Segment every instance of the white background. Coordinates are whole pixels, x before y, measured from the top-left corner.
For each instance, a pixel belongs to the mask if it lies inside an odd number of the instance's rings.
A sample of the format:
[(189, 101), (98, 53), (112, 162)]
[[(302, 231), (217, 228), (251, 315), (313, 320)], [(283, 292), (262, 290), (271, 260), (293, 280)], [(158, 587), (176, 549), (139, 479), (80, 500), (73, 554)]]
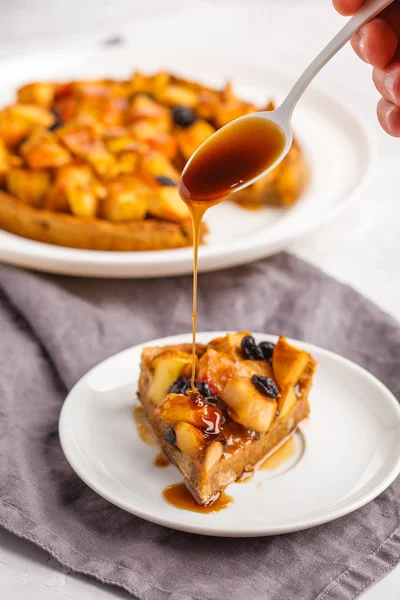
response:
[[(96, 43), (108, 37), (133, 35), (140, 19), (151, 20), (152, 16), (165, 16), (165, 23), (168, 28), (168, 15), (177, 12), (216, 9), (215, 17), (221, 24), (221, 38), (214, 49), (207, 42), (207, 50), (241, 61), (280, 69), (295, 77), (340, 27), (344, 20), (332, 11), (330, 0), (247, 0), (241, 3), (224, 0), (188, 0), (184, 2), (157, 0), (0, 0), (0, 57), (28, 52), (37, 48), (79, 43), (80, 39), (92, 39)], [(356, 59), (349, 48), (345, 48), (318, 77), (316, 86), (347, 102), (376, 131), (378, 160), (372, 179), (360, 202), (339, 219), (310, 240), (295, 244), (290, 250), (359, 290), (392, 315), (400, 319), (400, 217), (399, 168), (400, 142), (381, 133), (375, 121), (375, 107), (377, 95), (372, 86), (370, 68)], [(130, 598), (125, 592), (97, 584), (90, 579), (68, 573), (45, 554), (28, 543), (0, 530), (0, 597), (9, 600), (80, 600)], [(398, 600), (400, 596), (400, 566), (363, 595), (363, 600)]]

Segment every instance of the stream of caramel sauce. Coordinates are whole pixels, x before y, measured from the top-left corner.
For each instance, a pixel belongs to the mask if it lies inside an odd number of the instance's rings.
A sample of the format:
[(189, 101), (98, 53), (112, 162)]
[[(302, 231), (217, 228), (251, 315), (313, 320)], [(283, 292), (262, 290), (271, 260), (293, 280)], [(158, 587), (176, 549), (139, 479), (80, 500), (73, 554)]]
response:
[(282, 130), (272, 122), (255, 116), (234, 122), (221, 129), (208, 140), (193, 156), (179, 183), (179, 194), (189, 209), (192, 223), (193, 239), (193, 301), (192, 324), (192, 371), (191, 386), (195, 390), (195, 377), (196, 355), (195, 350), (197, 322), (197, 298), (198, 250), (200, 226), (205, 213), (211, 207), (219, 203), (238, 187), (252, 180), (274, 163), (283, 151), (285, 140)]
[[(284, 134), (278, 126), (257, 116), (235, 122), (218, 131), (192, 158), (180, 181), (179, 192), (182, 199), (188, 206), (192, 222), (193, 248), (193, 300), (192, 323), (192, 363), (191, 386), (195, 394), (197, 309), (198, 251), (200, 226), (205, 213), (211, 207), (219, 203), (238, 187), (252, 180), (274, 163), (281, 153), (285, 144)], [(199, 505), (183, 483), (168, 486), (163, 492), (163, 496), (167, 502), (179, 508), (202, 513), (213, 513), (226, 508), (233, 502), (233, 498), (224, 492), (220, 493), (205, 506)], [(251, 441), (251, 434), (246, 432), (243, 427), (231, 425), (232, 431), (224, 431), (228, 440), (226, 455), (232, 454)]]

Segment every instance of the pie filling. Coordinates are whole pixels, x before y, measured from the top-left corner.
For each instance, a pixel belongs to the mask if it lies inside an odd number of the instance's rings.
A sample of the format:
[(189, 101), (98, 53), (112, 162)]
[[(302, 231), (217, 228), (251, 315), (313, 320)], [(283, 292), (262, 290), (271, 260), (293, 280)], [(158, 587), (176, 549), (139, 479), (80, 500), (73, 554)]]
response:
[(196, 350), (196, 387), (192, 390), (190, 382), (192, 364), (189, 344), (162, 348), (145, 348), (143, 352), (138, 395), (154, 433), (168, 457), (183, 472), (185, 484), (198, 503), (207, 504), (230, 483), (242, 477), (244, 473), (254, 470), (262, 459), (294, 431), (301, 420), (309, 414), (308, 395), (317, 363), (306, 351), (296, 348), (281, 335), (275, 345), (269, 342), (256, 343), (249, 332), (242, 332), (215, 339), (205, 346), (198, 344)]

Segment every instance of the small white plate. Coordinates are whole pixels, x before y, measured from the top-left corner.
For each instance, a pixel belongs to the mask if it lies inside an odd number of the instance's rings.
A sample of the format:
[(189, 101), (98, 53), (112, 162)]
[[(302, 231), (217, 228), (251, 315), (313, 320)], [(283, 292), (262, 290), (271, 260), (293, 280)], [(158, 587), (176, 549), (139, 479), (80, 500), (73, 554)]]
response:
[[(162, 492), (166, 486), (181, 481), (182, 477), (174, 465), (161, 469), (152, 465), (158, 449), (147, 446), (139, 439), (132, 414), (139, 371), (140, 356), (143, 346), (171, 344), (190, 341), (191, 336), (187, 334), (157, 340), (133, 347), (111, 357), (94, 368), (77, 383), (68, 396), (61, 412), (59, 427), (61, 445), (69, 463), (79, 476), (94, 490), (112, 503), (142, 518), (174, 529), (212, 536), (263, 536), (297, 531), (327, 522), (349, 513), (366, 504), (387, 488), (400, 472), (400, 406), (387, 388), (368, 372), (348, 360), (318, 347), (300, 342), (293, 342), (309, 351), (320, 362), (310, 397), (311, 417), (301, 425), (297, 436), (298, 454), (276, 472), (260, 471), (246, 484), (231, 484), (227, 491), (235, 499), (231, 507), (214, 514), (201, 514), (175, 508), (163, 499)], [(199, 342), (207, 343), (212, 338), (225, 333), (209, 332), (198, 334)], [(256, 334), (256, 339), (275, 340), (274, 336)]]
[[(295, 239), (309, 234), (331, 219), (357, 196), (370, 170), (372, 146), (368, 127), (364, 124), (345, 107), (318, 91), (309, 90), (297, 107), (294, 116), (294, 130), (308, 157), (312, 173), (310, 185), (299, 202), (289, 210), (267, 208), (257, 211), (246, 211), (232, 202), (225, 202), (209, 211), (205, 217), (212, 231), (199, 254), (199, 271), (209, 271), (250, 262), (283, 249)], [(202, 52), (193, 57), (170, 48), (174, 33), (169, 33), (169, 41), (161, 54), (153, 45), (139, 52), (134, 45), (127, 45), (122, 48), (106, 48), (80, 47), (78, 51), (54, 51), (0, 61), (3, 82), (7, 82), (7, 87), (0, 87), (0, 106), (11, 101), (15, 89), (24, 82), (35, 80), (67, 80), (71, 78), (95, 78), (101, 76), (127, 77), (136, 68), (146, 71), (164, 68), (220, 87), (228, 78), (234, 79), (239, 96), (256, 101), (261, 107), (271, 96), (278, 102), (282, 100), (293, 82), (290, 77), (262, 68), (256, 68), (238, 63), (203, 57)], [(48, 245), (26, 239), (0, 230), (0, 255), (3, 260), (12, 264), (50, 272), (83, 276), (110, 277), (151, 277), (187, 274), (192, 271), (192, 248), (152, 252), (109, 252), (82, 250)], [(134, 63), (132, 56), (141, 58)], [(183, 28), (177, 25), (177, 32)]]

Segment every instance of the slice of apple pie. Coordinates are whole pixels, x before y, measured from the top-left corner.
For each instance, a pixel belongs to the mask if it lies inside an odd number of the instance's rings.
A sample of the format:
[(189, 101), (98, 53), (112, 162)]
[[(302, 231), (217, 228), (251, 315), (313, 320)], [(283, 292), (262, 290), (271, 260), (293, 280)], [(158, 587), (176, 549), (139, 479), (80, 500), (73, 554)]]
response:
[(152, 429), (166, 455), (182, 472), (186, 485), (196, 500), (203, 505), (209, 503), (230, 483), (256, 468), (260, 461), (292, 433), (309, 412), (308, 395), (317, 363), (308, 352), (292, 346), (282, 335), (275, 345), (269, 342), (256, 343), (249, 332), (241, 332), (214, 339), (208, 345), (196, 344), (196, 390), (191, 389), (190, 380), (192, 361), (190, 344), (161, 347), (148, 347), (143, 350), (138, 395)]

